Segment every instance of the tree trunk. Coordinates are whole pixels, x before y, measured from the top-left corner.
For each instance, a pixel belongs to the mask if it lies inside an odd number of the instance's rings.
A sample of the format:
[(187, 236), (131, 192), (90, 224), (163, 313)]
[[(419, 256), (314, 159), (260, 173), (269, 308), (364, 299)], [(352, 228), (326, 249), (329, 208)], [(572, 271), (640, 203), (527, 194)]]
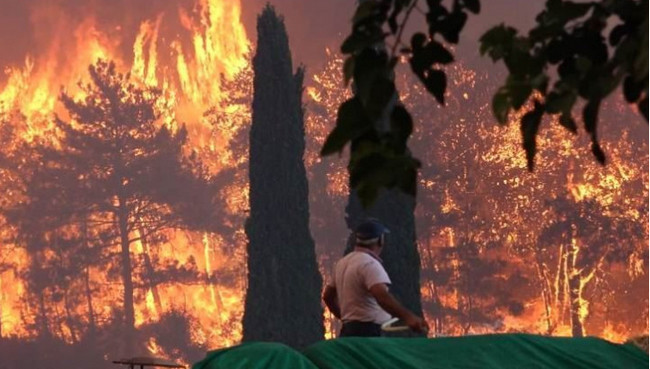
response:
[(536, 270), (540, 287), (539, 286), (543, 300), (545, 311), (545, 318), (547, 327), (546, 334), (550, 335), (553, 331), (552, 315), (551, 311), (551, 298), (552, 292), (549, 285), (548, 275), (546, 271), (546, 268), (542, 261), (540, 260), (539, 253), (534, 250), (536, 261)]
[(68, 291), (66, 290), (62, 293), (64, 293), (64, 304), (66, 319), (66, 323), (70, 332), (72, 343), (75, 344), (78, 342), (78, 338), (75, 329), (75, 323), (70, 306), (68, 296)]
[(124, 289), (123, 294), (124, 318), (124, 343), (127, 351), (124, 354), (128, 355), (133, 348), (134, 342), (135, 319), (134, 308), (134, 290), (132, 278), (132, 270), (130, 254), (130, 244), (128, 230), (128, 215), (125, 204), (123, 199), (119, 199), (119, 206), (118, 221), (120, 236), (122, 272), (122, 277)]
[(89, 323), (89, 332), (91, 337), (94, 337), (96, 333), (96, 326), (94, 310), (92, 299), (92, 291), (90, 285), (89, 267), (85, 267), (85, 271), (84, 286), (85, 290), (85, 294), (87, 302), (88, 313)]
[(48, 322), (46, 309), (45, 298), (43, 290), (38, 292), (39, 306), (39, 311), (38, 326), (40, 331), (40, 335), (47, 337), (52, 336), (50, 331)]
[(568, 255), (568, 265), (569, 269), (567, 270), (570, 305), (570, 318), (573, 337), (584, 337), (584, 332), (582, 309), (586, 307), (583, 306), (581, 278), (581, 274), (577, 267), (577, 260), (579, 249), (578, 241), (572, 236), (571, 244)]
[(163, 309), (161, 300), (158, 288), (158, 282), (150, 255), (150, 248), (143, 229), (139, 229), (141, 241), (143, 248), (143, 256), (147, 279), (149, 289), (151, 290), (153, 295), (156, 312), (159, 315), (163, 313)]
[[(85, 269), (84, 278), (84, 289), (87, 305), (88, 310), (89, 328), (89, 334), (91, 338), (94, 338), (96, 333), (96, 325), (95, 318), (94, 309), (92, 301), (92, 291), (90, 285), (90, 277), (89, 266), (86, 265)], [(84, 217), (82, 223), (82, 235), (83, 249), (85, 250), (89, 248), (88, 241), (88, 232), (87, 219), (88, 218)]]
[(221, 317), (221, 313), (224, 309), (223, 303), (220, 292), (217, 289), (213, 280), (212, 275), (212, 270), (210, 261), (211, 257), (210, 246), (210, 241), (208, 236), (205, 233), (202, 238), (202, 242), (204, 250), (205, 267), (206, 283), (208, 286), (211, 298), (212, 305), (216, 310), (216, 314)]
[(554, 305), (556, 308), (557, 314), (556, 314), (558, 322), (564, 323), (566, 322), (567, 300), (571, 300), (568, 297), (569, 292), (568, 281), (568, 264), (569, 252), (568, 248), (563, 243), (560, 247), (558, 265), (555, 283), (555, 301)]

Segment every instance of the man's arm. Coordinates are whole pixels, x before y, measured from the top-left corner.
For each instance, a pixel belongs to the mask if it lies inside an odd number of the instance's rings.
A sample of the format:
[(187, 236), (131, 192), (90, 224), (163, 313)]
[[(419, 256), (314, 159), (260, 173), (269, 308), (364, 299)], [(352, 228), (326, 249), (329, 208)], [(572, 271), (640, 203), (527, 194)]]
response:
[(341, 319), (340, 308), (338, 301), (336, 288), (328, 285), (325, 288), (323, 295), (323, 300), (325, 304), (330, 311), (336, 318)]
[(390, 314), (403, 320), (407, 326), (409, 326), (413, 331), (426, 333), (428, 329), (427, 323), (421, 318), (415, 315), (401, 304), (397, 300), (388, 290), (388, 286), (383, 283), (378, 283), (370, 287), (370, 292), (384, 310)]

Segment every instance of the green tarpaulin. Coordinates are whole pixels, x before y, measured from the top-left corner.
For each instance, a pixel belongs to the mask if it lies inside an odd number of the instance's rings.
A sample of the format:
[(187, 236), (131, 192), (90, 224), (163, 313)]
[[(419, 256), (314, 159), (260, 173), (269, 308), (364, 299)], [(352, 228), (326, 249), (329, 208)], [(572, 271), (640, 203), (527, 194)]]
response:
[(423, 338), (346, 338), (319, 342), (307, 348), (301, 353), (281, 344), (267, 343), (249, 343), (227, 349), (212, 352), (202, 361), (194, 365), (192, 369), (260, 369), (264, 368), (273, 369), (289, 368), (304, 369), (461, 369), (581, 369), (648, 368), (648, 355), (635, 346), (614, 344), (598, 338), (572, 338), (550, 337), (522, 334), (505, 334), (427, 339)]
[(315, 365), (310, 362), (305, 356), (285, 345), (277, 343), (263, 342), (253, 342), (225, 349), (209, 352), (203, 360), (193, 365), (191, 369), (282, 369), (286, 368), (297, 369), (319, 369)]

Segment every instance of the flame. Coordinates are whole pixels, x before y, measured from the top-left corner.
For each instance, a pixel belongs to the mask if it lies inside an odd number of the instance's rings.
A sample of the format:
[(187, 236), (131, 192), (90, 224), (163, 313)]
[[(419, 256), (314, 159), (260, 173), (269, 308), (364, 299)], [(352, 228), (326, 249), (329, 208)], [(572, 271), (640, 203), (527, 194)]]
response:
[[(65, 114), (57, 99), (62, 88), (77, 99), (83, 97), (77, 83), (88, 83), (88, 66), (100, 59), (115, 61), (118, 70), (130, 72), (133, 81), (163, 90), (163, 124), (175, 121), (187, 122), (191, 147), (207, 164), (213, 175), (224, 169), (242, 166), (242, 156), (231, 151), (229, 144), (248, 123), (250, 114), (243, 104), (232, 104), (226, 101), (233, 88), (226, 91), (224, 86), (250, 65), (246, 55), (251, 46), (241, 21), (241, 5), (239, 1), (223, 0), (198, 0), (191, 11), (180, 8), (177, 14), (158, 14), (155, 18), (142, 21), (132, 43), (132, 57), (124, 57), (119, 51), (119, 45), (130, 41), (102, 31), (91, 15), (79, 21), (73, 20), (54, 4), (35, 9), (34, 19), (52, 27), (42, 34), (50, 38), (43, 41), (47, 48), (25, 58), (23, 65), (5, 68), (6, 82), (0, 86), (0, 113), (18, 112), (25, 117), (23, 127), (16, 121), (17, 135), (26, 142), (53, 132), (52, 113)], [(228, 250), (245, 248), (242, 225), (236, 225), (232, 235), (206, 234), (198, 235), (177, 231), (168, 231), (166, 243), (153, 247), (140, 241), (132, 243), (133, 256), (154, 258), (159, 266), (168, 263), (195, 268), (212, 281), (204, 285), (185, 286), (172, 283), (159, 284), (145, 288), (136, 300), (136, 327), (158, 321), (165, 312), (179, 309), (198, 319), (200, 327), (194, 334), (197, 343), (213, 347), (235, 344), (241, 337), (239, 322), (243, 307), (242, 302), (245, 262), (243, 253), (233, 253)], [(0, 320), (3, 336), (29, 336), (21, 316), (34, 314), (20, 304), (26, 288), (16, 273), (29, 264), (27, 253), (16, 251), (10, 257), (15, 270), (0, 272)], [(89, 268), (90, 284), (109, 286), (94, 294), (94, 314), (107, 321), (112, 313), (113, 303), (119, 292), (102, 268)], [(222, 193), (232, 214), (244, 214), (247, 207), (247, 178), (241, 176)], [(169, 19), (177, 16), (184, 29), (173, 31), (188, 37), (161, 37)], [(204, 117), (204, 112), (216, 106), (229, 124), (214, 128), (212, 122)], [(235, 282), (218, 283), (212, 276), (217, 270), (235, 275)], [(162, 353), (156, 341), (152, 339), (147, 344), (152, 353)], [(74, 313), (82, 318), (90, 312), (80, 305)], [(233, 239), (237, 245), (228, 245), (226, 239)], [(45, 259), (56, 255), (45, 253)], [(50, 140), (56, 140), (56, 135), (50, 135)]]
[[(137, 240), (131, 247), (134, 259), (150, 258), (157, 269), (171, 264), (204, 279), (192, 284), (149, 281), (145, 275), (134, 276), (140, 285), (136, 298), (136, 327), (142, 327), (160, 320), (169, 311), (183, 311), (195, 320), (192, 331), (192, 342), (212, 348), (236, 344), (240, 341), (246, 273), (244, 220), (248, 210), (247, 153), (238, 140), (249, 126), (252, 73), (248, 55), (251, 44), (241, 22), (241, 5), (239, 0), (197, 0), (192, 10), (180, 8), (177, 13), (161, 13), (140, 23), (134, 38), (109, 36), (91, 16), (75, 22), (54, 4), (38, 10), (34, 18), (51, 26), (44, 48), (34, 55), (27, 55), (20, 65), (5, 68), (6, 82), (0, 89), (0, 113), (18, 112), (25, 116), (25, 125), (15, 122), (20, 140), (29, 141), (43, 136), (54, 139), (51, 114), (65, 114), (57, 100), (61, 87), (77, 98), (82, 97), (77, 81), (88, 82), (87, 67), (99, 58), (116, 61), (119, 71), (129, 71), (135, 82), (162, 90), (163, 125), (185, 121), (189, 133), (190, 151), (203, 161), (211, 174), (234, 172), (233, 179), (218, 191), (224, 205), (224, 232), (200, 233), (175, 230), (165, 233), (165, 242), (148, 244)], [(462, 175), (443, 182), (433, 174), (422, 179), (418, 201), (437, 200), (444, 215), (463, 214), (469, 198), (494, 228), (476, 237), (479, 242), (498, 242), (510, 249), (537, 233), (541, 222), (550, 219), (552, 212), (541, 212), (535, 220), (516, 218), (518, 210), (535, 205), (535, 192), (565, 161), (589, 158), (580, 145), (558, 128), (547, 129), (539, 138), (538, 171), (532, 174), (525, 173), (526, 161), (520, 149), (519, 121), (526, 109), (511, 114), (509, 127), (501, 128), (493, 125), (489, 106), (465, 108), (480, 96), (480, 73), (456, 64), (449, 70), (452, 93), (448, 100), (454, 111), (475, 111), (475, 116), (441, 118), (424, 115), (423, 110), (444, 114), (444, 109), (431, 109), (432, 101), (420, 84), (401, 80), (400, 95), (417, 120), (413, 142), (423, 163), (461, 163), (468, 158), (488, 167), (499, 180), (488, 185), (513, 190), (497, 200), (514, 204), (511, 215), (482, 202), (501, 195), (464, 191), (477, 168), (462, 168)], [(304, 157), (311, 186), (311, 201), (322, 206), (312, 208), (312, 229), (329, 230), (335, 217), (341, 221), (349, 192), (345, 160), (320, 159), (318, 152), (336, 119), (337, 107), (352, 94), (341, 80), (343, 57), (327, 49), (327, 64), (309, 78), (305, 89), (307, 150)], [(625, 153), (626, 136), (620, 145), (611, 148), (614, 164), (603, 169), (589, 166), (580, 177), (578, 168), (561, 169), (562, 188), (552, 187), (549, 192), (571, 198), (576, 203), (593, 198), (605, 207), (628, 201), (625, 187), (642, 175), (647, 195), (647, 174)], [(0, 273), (0, 320), (3, 337), (30, 337), (35, 334), (25, 322), (34, 323), (37, 310), (21, 303), (28, 289), (21, 276), (34, 256), (17, 247), (5, 255), (12, 267)], [(110, 320), (121, 292), (102, 265), (88, 268), (89, 284), (100, 291), (92, 293), (93, 308), (80, 304), (73, 313), (83, 321), (92, 309), (98, 322)], [(517, 316), (504, 312), (503, 321), (490, 327), (477, 327), (474, 332), (506, 329), (546, 333), (544, 300), (538, 296), (527, 298), (523, 314)], [(476, 217), (436, 229), (418, 228), (420, 253), (457, 246)], [(462, 147), (458, 137), (439, 136), (440, 120), (462, 132), (486, 139), (473, 142), (473, 147)], [(633, 278), (648, 272), (642, 251), (630, 257), (624, 270)], [(569, 336), (572, 328), (562, 317), (564, 306), (549, 307), (558, 324), (552, 334)], [(599, 328), (598, 335), (620, 342), (628, 330), (612, 324)], [(600, 302), (582, 297), (579, 317), (588, 324)], [(456, 307), (463, 302), (458, 290), (437, 296), (445, 307)], [(436, 217), (438, 209), (426, 202), (418, 207), (418, 223)], [(602, 277), (592, 273), (580, 277), (580, 288), (586, 291)], [(154, 337), (145, 341), (150, 353), (165, 357), (166, 353)], [(425, 303), (434, 300), (432, 280), (423, 280), (422, 292)], [(325, 313), (326, 337), (333, 337), (337, 326), (330, 315)], [(631, 203), (625, 217), (640, 220), (644, 213)], [(74, 332), (64, 323), (57, 321), (69, 343)], [(436, 270), (435, 257), (426, 257), (425, 270)], [(526, 229), (520, 233), (507, 228), (508, 221)], [(57, 258), (51, 249), (39, 256), (47, 260)], [(553, 251), (555, 266), (565, 261)], [(168, 30), (175, 19), (183, 28)], [(558, 286), (554, 291), (558, 297), (567, 291)], [(459, 333), (457, 326), (440, 333)], [(62, 303), (47, 302), (63, 311)], [(326, 274), (322, 257), (320, 271)], [(124, 48), (133, 55), (121, 55)]]

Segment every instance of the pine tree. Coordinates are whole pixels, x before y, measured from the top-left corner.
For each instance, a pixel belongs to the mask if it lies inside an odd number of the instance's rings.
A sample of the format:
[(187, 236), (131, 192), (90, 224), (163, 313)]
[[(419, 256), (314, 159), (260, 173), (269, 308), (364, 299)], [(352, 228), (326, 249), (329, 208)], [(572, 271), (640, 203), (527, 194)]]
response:
[(313, 241), (309, 229), (308, 187), (303, 157), (305, 147), (303, 113), (301, 100), (303, 76), (301, 68), (294, 75), (286, 31), (283, 22), (272, 7), (267, 6), (258, 18), (258, 48), (253, 60), (254, 74), (254, 92), (250, 138), (250, 215), (246, 225), (248, 240), (248, 285), (243, 322), (243, 341), (278, 341), (294, 347), (302, 347), (322, 339), (324, 334), (320, 296), (322, 281), (318, 269)]
[[(182, 155), (187, 135), (185, 128), (175, 129), (162, 124), (156, 108), (160, 93), (152, 89), (143, 89), (130, 82), (129, 76), (117, 72), (114, 63), (100, 61), (89, 68), (91, 83), (82, 86), (86, 96), (78, 101), (64, 92), (61, 96), (61, 101), (72, 121), (67, 122), (57, 116), (56, 125), (61, 134), (56, 145), (38, 144), (26, 148), (25, 162), (14, 163), (13, 167), (25, 180), (25, 187), (21, 191), (21, 201), (10, 207), (0, 209), (0, 213), (19, 231), (19, 237), (33, 256), (50, 249), (63, 259), (59, 265), (46, 266), (60, 270), (65, 266), (80, 273), (86, 264), (103, 265), (107, 260), (83, 258), (71, 259), (66, 255), (90, 255), (90, 245), (100, 248), (118, 249), (114, 265), (118, 265), (123, 286), (122, 299), (125, 355), (135, 347), (135, 285), (133, 275), (137, 264), (133, 257), (131, 247), (135, 241), (160, 235), (164, 230), (177, 227), (206, 230), (214, 220), (212, 196), (216, 191), (214, 184), (205, 175), (199, 163)], [(92, 227), (92, 233), (84, 230)], [(74, 260), (76, 264), (68, 266)]]

